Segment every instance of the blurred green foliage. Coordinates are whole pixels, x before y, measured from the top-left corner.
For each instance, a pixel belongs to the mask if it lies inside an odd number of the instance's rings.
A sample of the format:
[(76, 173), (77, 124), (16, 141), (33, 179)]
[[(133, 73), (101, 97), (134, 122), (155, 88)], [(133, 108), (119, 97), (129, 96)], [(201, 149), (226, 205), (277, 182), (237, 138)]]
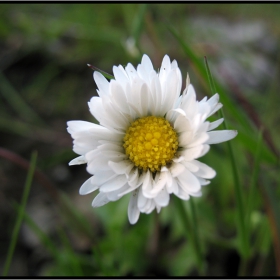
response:
[[(212, 71), (221, 59), (230, 56), (234, 61), (246, 48), (251, 52), (262, 54), (257, 45), (233, 46), (229, 49), (219, 48), (219, 44), (227, 39), (223, 37), (204, 37), (203, 32), (207, 32), (207, 24), (202, 31), (191, 20), (198, 18), (217, 20), (222, 18), (232, 24), (237, 22), (241, 25), (253, 21), (265, 23), (266, 32), (278, 40), (280, 33), (280, 4), (86, 4), (17, 4), (0, 4), (0, 146), (12, 151), (24, 158), (29, 158), (31, 151), (38, 150), (38, 168), (51, 179), (53, 185), (42, 189), (36, 179), (33, 200), (31, 191), (30, 204), (35, 200), (37, 192), (53, 191), (58, 199), (50, 199), (50, 210), (59, 214), (55, 224), (55, 235), (45, 231), (31, 219), (30, 213), (25, 213), (25, 222), (38, 238), (46, 253), (41, 264), (30, 263), (29, 266), (39, 265), (38, 270), (20, 276), (159, 276), (198, 276), (195, 250), (186, 236), (185, 229), (172, 201), (160, 214), (141, 215), (139, 222), (133, 226), (129, 225), (127, 217), (128, 196), (97, 209), (91, 209), (90, 200), (95, 196), (81, 197), (76, 205), (79, 186), (89, 177), (83, 166), (68, 167), (68, 163), (74, 156), (70, 135), (66, 134), (66, 121), (74, 119), (95, 121), (88, 111), (87, 103), (96, 93), (91, 69), (87, 68), (87, 62), (111, 74), (113, 65), (139, 64), (143, 52), (150, 56), (157, 69), (165, 53), (178, 61), (184, 80), (188, 72), (200, 98), (211, 93), (203, 60), (206, 55)], [(217, 171), (217, 175), (208, 186), (203, 188), (203, 196), (193, 200), (196, 211), (199, 240), (206, 265), (206, 274), (212, 276), (235, 276), (239, 274), (254, 276), (279, 275), (280, 218), (279, 165), (280, 132), (279, 117), (279, 51), (277, 47), (272, 53), (262, 55), (274, 65), (264, 82), (255, 89), (239, 81), (232, 87), (230, 82), (212, 72), (217, 91), (221, 97), (228, 126), (238, 130), (239, 134), (232, 142), (245, 208), (251, 195), (252, 208), (249, 214), (248, 237), (250, 256), (243, 260), (238, 240), (234, 183), (227, 144), (212, 146), (210, 151), (202, 160)], [(9, 223), (2, 235), (2, 255), (8, 248), (4, 243), (10, 238), (11, 230), (17, 215), (10, 203), (13, 199), (19, 200), (24, 185), (14, 174), (25, 173), (12, 164), (6, 164), (7, 160), (1, 159), (0, 174), (3, 178), (3, 207), (0, 207), (2, 224)], [(260, 155), (256, 154), (260, 128), (264, 128)], [(66, 175), (61, 177), (52, 175), (62, 169)], [(187, 201), (184, 206), (187, 213), (192, 214)], [(10, 269), (10, 276), (18, 275), (15, 269)], [(22, 240), (20, 251), (28, 247)], [(253, 177), (254, 168), (259, 170)], [(250, 195), (250, 188), (255, 190)]]

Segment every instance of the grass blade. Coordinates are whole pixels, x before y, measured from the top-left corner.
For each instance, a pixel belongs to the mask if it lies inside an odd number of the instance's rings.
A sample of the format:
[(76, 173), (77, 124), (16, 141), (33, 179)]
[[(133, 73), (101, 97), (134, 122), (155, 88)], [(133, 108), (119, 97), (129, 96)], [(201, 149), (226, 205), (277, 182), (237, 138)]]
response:
[(104, 77), (110, 79), (110, 80), (115, 78), (114, 77), (114, 76), (94, 66), (90, 64), (87, 64), (88, 67), (95, 71), (97, 71), (101, 73)]
[(17, 241), (18, 236), (20, 228), (24, 215), (24, 213), (31, 186), (35, 169), (36, 165), (37, 156), (37, 152), (33, 152), (31, 157), (31, 161), (29, 170), (27, 176), (26, 182), (24, 188), (23, 196), (22, 197), (21, 204), (17, 217), (15, 225), (13, 230), (10, 244), (8, 250), (8, 252), (4, 267), (2, 276), (7, 276), (9, 271), (10, 266), (13, 255)]
[[(234, 180), (234, 186), (237, 205), (237, 223), (238, 229), (239, 247), (239, 251), (243, 258), (248, 258), (249, 254), (249, 249), (248, 238), (246, 234), (245, 221), (244, 198), (243, 192), (242, 192), (238, 173), (237, 166), (233, 152), (232, 146), (230, 141), (227, 142), (230, 158), (232, 168), (232, 172)], [(206, 57), (205, 57), (205, 64), (207, 75), (209, 79), (209, 82), (212, 93), (215, 94), (216, 91), (214, 81)], [(220, 117), (224, 119), (223, 125), (225, 130), (227, 128), (226, 121), (224, 117), (222, 109), (219, 112)]]
[[(195, 237), (196, 231), (194, 230), (195, 222), (195, 218), (191, 223), (189, 215), (186, 210), (184, 206), (183, 201), (175, 196), (174, 197), (176, 208), (180, 217), (182, 221), (182, 223), (185, 228), (185, 232), (187, 236), (187, 238), (192, 245), (196, 254), (197, 267), (200, 275), (204, 275), (204, 264), (198, 240), (196, 236)], [(194, 212), (192, 215), (193, 215), (194, 218)]]

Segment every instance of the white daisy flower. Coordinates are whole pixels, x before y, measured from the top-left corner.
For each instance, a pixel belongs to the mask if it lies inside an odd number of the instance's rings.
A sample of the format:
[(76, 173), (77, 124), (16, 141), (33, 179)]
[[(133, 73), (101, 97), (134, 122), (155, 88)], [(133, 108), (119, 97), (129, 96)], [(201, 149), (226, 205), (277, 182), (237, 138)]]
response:
[(205, 120), (222, 107), (217, 93), (209, 99), (205, 98), (197, 102), (195, 90), (187, 78), (187, 85), (181, 96), (182, 78), (176, 61), (171, 62), (169, 56), (165, 55), (159, 73), (154, 70), (152, 63), (147, 55), (143, 55), (141, 63), (135, 68), (129, 63), (124, 69), (122, 65), (113, 67), (114, 79), (108, 81), (100, 72), (94, 72), (93, 76), (98, 88), (97, 92), (99, 96), (93, 96), (88, 104), (91, 113), (98, 120), (99, 124), (83, 121), (69, 121), (67, 130), (74, 140), (73, 151), (81, 156), (72, 160), (68, 165), (87, 164), (87, 170), (92, 176), (80, 187), (80, 194), (85, 195), (99, 189), (98, 194), (92, 202), (92, 207), (99, 207), (111, 201), (115, 201), (127, 194), (131, 195), (128, 207), (128, 217), (131, 224), (135, 224), (139, 218), (140, 213), (150, 213), (156, 208), (158, 212), (169, 204), (170, 195), (174, 194), (181, 199), (188, 200), (190, 196), (201, 196), (201, 186), (209, 184), (216, 173), (212, 168), (197, 160), (209, 151), (210, 145), (230, 140), (237, 135), (237, 131), (229, 130), (211, 131), (223, 123), (223, 118), (211, 123)]

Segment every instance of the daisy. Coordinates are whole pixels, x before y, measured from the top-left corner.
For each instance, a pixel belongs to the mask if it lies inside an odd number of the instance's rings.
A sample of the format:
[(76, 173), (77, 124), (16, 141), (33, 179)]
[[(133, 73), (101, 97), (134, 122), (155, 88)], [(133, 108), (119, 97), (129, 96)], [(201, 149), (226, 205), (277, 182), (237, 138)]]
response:
[(113, 67), (114, 79), (109, 81), (100, 73), (95, 71), (93, 76), (98, 88), (97, 92), (99, 96), (93, 96), (88, 104), (90, 112), (97, 120), (99, 124), (83, 121), (68, 121), (67, 129), (74, 140), (73, 151), (81, 156), (72, 160), (68, 165), (87, 164), (87, 170), (92, 176), (81, 187), (79, 193), (84, 196), (96, 190), (100, 191), (92, 202), (92, 207), (99, 207), (111, 201), (116, 201), (126, 194), (130, 194), (128, 209), (129, 223), (134, 224), (138, 221), (140, 213), (151, 213), (155, 208), (159, 214), (162, 207), (169, 205), (170, 195), (173, 194), (183, 200), (187, 200), (192, 196), (201, 196), (201, 187), (210, 183), (209, 179), (215, 177), (216, 173), (212, 168), (197, 160), (208, 152), (211, 144), (219, 143), (232, 139), (237, 135), (237, 131), (229, 130), (212, 131), (223, 122), (223, 118), (211, 123), (205, 120), (222, 107), (217, 93), (209, 99), (204, 98), (200, 101), (196, 101), (196, 93), (188, 78), (185, 89), (181, 95), (182, 79), (181, 73), (175, 60), (171, 62), (168, 55), (164, 56), (159, 73), (154, 70), (151, 60), (147, 55), (143, 55), (141, 63), (135, 68), (129, 63), (125, 68), (121, 65)]

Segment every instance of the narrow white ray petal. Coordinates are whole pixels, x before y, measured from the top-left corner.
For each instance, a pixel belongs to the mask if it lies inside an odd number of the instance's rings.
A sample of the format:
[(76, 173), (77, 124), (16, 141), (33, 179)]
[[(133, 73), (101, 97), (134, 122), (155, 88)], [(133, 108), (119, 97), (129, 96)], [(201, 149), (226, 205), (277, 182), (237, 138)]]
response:
[(91, 183), (94, 185), (100, 186), (106, 182), (107, 181), (111, 180), (113, 178), (117, 177), (117, 174), (111, 170), (107, 170), (103, 171), (99, 170), (101, 171), (96, 172), (92, 178), (91, 176)]
[(128, 106), (127, 105), (127, 98), (124, 89), (121, 84), (117, 83), (116, 81), (112, 80), (110, 83), (111, 94), (112, 96), (113, 101), (121, 112), (129, 114), (130, 112), (130, 110)]
[(104, 205), (108, 203), (109, 202), (110, 202), (105, 193), (99, 193), (94, 199), (92, 202), (92, 207), (99, 207)]
[(109, 83), (108, 81), (100, 72), (96, 71), (93, 73), (93, 77), (96, 83), (99, 90), (99, 93), (100, 97), (101, 97), (105, 95), (109, 95)]
[(210, 111), (210, 112), (207, 117), (211, 116), (221, 108), (223, 107), (223, 104), (219, 103)]
[(170, 196), (164, 187), (157, 195), (154, 199), (154, 200), (159, 206), (164, 207), (168, 205), (169, 203)]
[(166, 185), (167, 181), (167, 172), (160, 172), (160, 174), (158, 180), (156, 181), (155, 182), (154, 186), (151, 192), (153, 194), (160, 192), (164, 187)]
[(180, 187), (179, 186), (178, 191), (176, 194), (174, 193), (176, 196), (183, 200), (189, 200), (190, 196), (189, 196), (188, 192), (186, 192)]
[(194, 192), (192, 192), (188, 193), (192, 196), (197, 197), (201, 197), (202, 195), (201, 189), (200, 191)]
[(103, 118), (103, 108), (102, 99), (100, 97), (94, 96), (93, 96), (88, 103), (89, 109), (91, 114), (101, 123), (101, 122)]
[(136, 189), (131, 195), (128, 207), (128, 217), (129, 221), (131, 224), (135, 224), (138, 220), (140, 215), (140, 212), (137, 205), (138, 195), (139, 189)]
[(125, 66), (125, 70), (131, 82), (135, 77), (139, 77), (138, 76), (137, 72), (131, 63), (128, 63), (126, 67)]
[(204, 143), (208, 143), (207, 141), (209, 138), (209, 133), (203, 132), (205, 133), (200, 133), (194, 138), (193, 139), (190, 143), (188, 143), (187, 147), (190, 148), (200, 145)]
[(113, 170), (115, 172), (118, 174), (128, 174), (133, 167), (135, 165), (129, 160), (122, 160), (124, 161), (116, 162), (109, 161), (108, 164)]
[(210, 124), (208, 128), (208, 131), (212, 130), (218, 127), (224, 120), (224, 118), (222, 118), (218, 120), (211, 123)]
[(180, 134), (178, 138), (179, 142), (179, 147), (182, 147), (189, 146), (189, 145), (193, 140), (194, 136), (193, 131), (189, 130), (191, 131), (186, 131)]
[(195, 160), (194, 160), (189, 163), (191, 163), (196, 166), (197, 166), (198, 170), (193, 172), (195, 175), (206, 179), (211, 179), (215, 177), (216, 175), (216, 171), (207, 165), (199, 161)]
[(197, 192), (201, 187), (199, 182), (196, 176), (191, 173), (191, 172), (186, 169), (186, 170), (177, 177), (180, 185), (184, 191), (189, 192)]
[(192, 148), (188, 148), (182, 151), (180, 151), (180, 153), (184, 158), (187, 161), (193, 160), (194, 159), (200, 157), (201, 154), (203, 150), (203, 145), (200, 145)]
[(207, 100), (208, 106), (209, 104), (212, 110), (218, 103), (219, 101), (219, 94), (215, 93), (217, 94), (215, 94), (210, 98)]
[(206, 144), (204, 144), (203, 147), (202, 151), (199, 157), (201, 157), (205, 155), (209, 150), (210, 149), (210, 145)]
[(210, 181), (203, 178), (197, 177), (197, 178), (199, 181), (202, 187), (203, 186), (210, 184)]
[(216, 131), (212, 131), (208, 132), (209, 138), (205, 143), (206, 144), (215, 144), (227, 141), (232, 139), (237, 136), (237, 131), (235, 130), (220, 130)]
[(161, 209), (161, 207), (160, 206), (156, 204), (156, 208), (158, 215), (160, 213)]
[[(146, 199), (146, 203), (140, 208), (139, 209), (141, 213), (147, 213), (147, 211), (149, 211), (152, 205), (156, 205), (155, 204), (153, 201), (153, 199), (147, 198)], [(141, 190), (138, 191), (141, 192)]]
[(143, 183), (142, 187), (143, 191), (147, 189), (148, 189), (149, 185), (150, 187), (151, 181), (151, 175), (149, 170), (147, 170), (146, 173), (143, 173)]
[(127, 179), (125, 175), (120, 175), (104, 183), (100, 188), (100, 192), (107, 192), (114, 191), (121, 188), (122, 187), (127, 183)]
[(149, 83), (149, 78), (148, 74), (145, 69), (143, 65), (139, 64), (137, 67), (137, 72), (140, 78), (147, 83)]
[(145, 207), (145, 212), (143, 213), (149, 214), (154, 210), (156, 205), (153, 199), (149, 199), (150, 203), (150, 204)]
[(67, 130), (70, 134), (72, 134), (76, 132), (85, 131), (93, 128), (97, 128), (100, 126), (93, 123), (85, 121), (75, 120), (71, 120), (73, 121), (68, 121), (67, 124), (68, 125)]
[(96, 148), (101, 152), (108, 151), (123, 152), (124, 150), (122, 146), (122, 145), (115, 143), (105, 143), (101, 145)]
[(177, 93), (178, 81), (177, 76), (176, 69), (172, 69), (168, 74), (166, 78), (166, 83), (163, 89), (163, 96), (164, 98), (162, 103), (163, 111), (167, 112), (168, 111), (173, 108), (174, 103), (177, 98), (178, 98)]
[(142, 112), (141, 110), (142, 116), (147, 116), (149, 107), (149, 96), (148, 87), (146, 83), (144, 83), (141, 88), (140, 92), (141, 102), (141, 106)]
[(87, 161), (85, 157), (84, 156), (80, 156), (76, 158), (75, 158), (69, 162), (69, 166), (74, 165), (79, 165), (87, 163)]
[(148, 199), (143, 195), (142, 189), (140, 189), (138, 195), (138, 199), (137, 203), (138, 207), (140, 210), (143, 209), (146, 204)]
[(184, 172), (185, 168), (183, 164), (179, 163), (173, 162), (171, 166), (170, 167), (170, 172), (172, 176), (172, 177), (176, 177), (183, 172)]
[(183, 132), (191, 130), (192, 127), (191, 126), (190, 120), (186, 117), (180, 114), (176, 119), (174, 123), (174, 129), (175, 129), (177, 133)]
[(125, 87), (126, 83), (130, 82), (129, 81), (128, 77), (125, 71), (121, 65), (120, 66), (116, 67), (118, 66), (113, 66), (113, 73), (116, 80), (123, 88)]
[(165, 79), (167, 75), (170, 70), (171, 66), (170, 59), (168, 55), (165, 55), (163, 59), (159, 74), (159, 78), (162, 86), (164, 86)]
[(106, 192), (106, 194), (107, 198), (111, 201), (116, 201), (122, 197), (120, 194), (125, 191), (129, 188), (128, 184), (125, 184), (124, 186), (119, 189), (115, 190), (116, 191)]
[(98, 189), (98, 186), (92, 184), (91, 181), (92, 177), (91, 177), (83, 183), (79, 190), (79, 194), (81, 195), (85, 195), (94, 191)]
[(183, 161), (184, 160), (184, 156), (180, 155), (179, 157), (176, 157), (171, 160), (174, 162), (179, 163)]
[(125, 159), (127, 159), (127, 155), (123, 152), (109, 151), (102, 151), (101, 154), (108, 159), (110, 159), (114, 161), (118, 161), (117, 162), (121, 161)]
[(144, 54), (142, 58), (141, 63), (143, 66), (145, 70), (149, 75), (150, 73), (150, 72), (154, 70), (153, 65), (149, 57), (145, 54)]
[(200, 169), (199, 168), (197, 165), (193, 164), (193, 161), (184, 161), (182, 162), (185, 167), (191, 172), (196, 172)]

